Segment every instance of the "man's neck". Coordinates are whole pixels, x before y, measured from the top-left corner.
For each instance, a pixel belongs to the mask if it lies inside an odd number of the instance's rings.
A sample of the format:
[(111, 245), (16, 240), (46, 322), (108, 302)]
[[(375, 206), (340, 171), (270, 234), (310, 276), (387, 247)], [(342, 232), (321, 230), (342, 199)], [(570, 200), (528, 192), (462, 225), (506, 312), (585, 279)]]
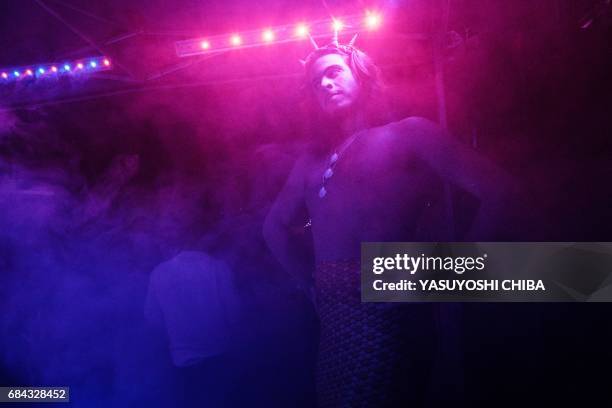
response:
[(340, 119), (337, 126), (337, 131), (333, 135), (333, 140), (330, 140), (333, 148), (336, 148), (343, 143), (349, 138), (356, 133), (365, 129), (366, 129), (367, 125), (365, 117), (361, 112), (356, 112), (358, 113), (349, 114), (345, 116)]
[(362, 130), (366, 128), (366, 123), (364, 115), (360, 112), (353, 115), (349, 115), (348, 117), (344, 118), (341, 124), (341, 129), (343, 137), (347, 137)]

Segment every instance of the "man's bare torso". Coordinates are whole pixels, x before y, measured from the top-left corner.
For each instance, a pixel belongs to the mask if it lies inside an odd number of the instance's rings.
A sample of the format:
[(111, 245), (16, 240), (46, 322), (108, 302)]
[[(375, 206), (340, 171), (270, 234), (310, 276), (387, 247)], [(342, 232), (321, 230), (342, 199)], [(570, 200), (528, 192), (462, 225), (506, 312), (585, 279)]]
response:
[(340, 156), (334, 170), (334, 174), (326, 184), (327, 195), (321, 199), (318, 194), (322, 184), (322, 175), (328, 167), (330, 155), (310, 156), (303, 161), (305, 202), (311, 219), (316, 261), (359, 258), (360, 243), (371, 241), (406, 241), (418, 239), (417, 228), (420, 216), (440, 198), (441, 182), (433, 170), (420, 159), (416, 146), (410, 146), (410, 134), (405, 134), (395, 123), (360, 132), (353, 142)]

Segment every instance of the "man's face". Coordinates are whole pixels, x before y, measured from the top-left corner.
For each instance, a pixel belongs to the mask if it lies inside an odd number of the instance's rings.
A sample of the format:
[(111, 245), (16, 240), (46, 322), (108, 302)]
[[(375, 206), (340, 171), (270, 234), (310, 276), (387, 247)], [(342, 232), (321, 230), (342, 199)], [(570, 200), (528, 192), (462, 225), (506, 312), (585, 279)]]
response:
[(343, 56), (336, 54), (327, 54), (318, 58), (312, 65), (310, 79), (313, 92), (323, 112), (333, 116), (344, 112), (355, 104), (359, 96), (360, 86), (346, 62)]

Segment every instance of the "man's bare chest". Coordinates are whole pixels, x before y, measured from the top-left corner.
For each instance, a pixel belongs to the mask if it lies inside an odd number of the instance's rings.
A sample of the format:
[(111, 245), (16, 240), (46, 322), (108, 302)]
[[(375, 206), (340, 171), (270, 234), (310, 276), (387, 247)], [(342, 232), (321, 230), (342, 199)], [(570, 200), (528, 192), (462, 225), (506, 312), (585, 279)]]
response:
[(385, 206), (398, 207), (398, 201), (411, 208), (411, 202), (431, 193), (431, 187), (435, 184), (436, 178), (431, 169), (413, 154), (399, 155), (392, 151), (390, 146), (375, 146), (365, 143), (361, 143), (346, 151), (346, 155), (341, 155), (332, 167), (328, 157), (322, 157), (312, 162), (305, 181), (306, 202), (312, 215), (322, 212), (337, 214), (351, 211), (366, 214), (371, 210), (380, 212)]

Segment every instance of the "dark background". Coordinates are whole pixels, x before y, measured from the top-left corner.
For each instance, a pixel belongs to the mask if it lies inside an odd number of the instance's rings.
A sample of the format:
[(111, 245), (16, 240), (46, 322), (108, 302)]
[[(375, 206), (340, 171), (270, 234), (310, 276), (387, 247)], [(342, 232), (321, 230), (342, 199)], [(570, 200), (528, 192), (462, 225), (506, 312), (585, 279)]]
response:
[[(0, 7), (0, 67), (9, 67), (102, 55), (112, 58), (114, 70), (64, 81), (42, 80), (0, 85), (0, 272), (1, 343), (0, 384), (70, 385), (84, 406), (169, 405), (173, 394), (160, 386), (174, 380), (164, 341), (143, 324), (142, 307), (150, 271), (178, 248), (186, 247), (208, 230), (226, 231), (227, 253), (240, 252), (240, 288), (253, 303), (254, 318), (267, 323), (253, 324), (252, 356), (259, 374), (246, 377), (260, 405), (290, 406), (298, 394), (306, 404), (312, 395), (310, 372), (316, 339), (316, 321), (305, 300), (290, 289), (264, 247), (260, 234), (261, 221), (307, 137), (300, 108), (300, 67), (297, 61), (309, 51), (306, 43), (291, 43), (262, 49), (240, 50), (211, 58), (177, 58), (173, 42), (195, 37), (359, 12), (373, 4), (359, 1), (300, 2), (264, 1), (108, 1), (5, 1)], [(386, 76), (395, 117), (418, 115), (440, 120), (436, 78), (443, 81), (449, 132), (508, 170), (522, 186), (523, 196), (512, 199), (512, 210), (491, 240), (544, 241), (610, 241), (610, 180), (612, 175), (610, 134), (610, 7), (607, 1), (574, 0), (506, 1), (453, 0), (449, 1), (399, 0), (375, 4), (386, 13), (381, 31), (363, 34), (356, 43), (378, 62)], [(468, 399), (509, 402), (596, 401), (607, 400), (605, 374), (611, 364), (609, 310), (606, 304), (467, 304), (457, 309), (461, 323), (456, 331), (466, 368), (460, 378), (441, 379), (463, 388)], [(455, 218), (458, 241), (469, 219), (466, 199), (456, 192)], [(45, 10), (41, 4), (62, 16), (62, 22)], [(435, 55), (443, 68), (436, 72)]]

